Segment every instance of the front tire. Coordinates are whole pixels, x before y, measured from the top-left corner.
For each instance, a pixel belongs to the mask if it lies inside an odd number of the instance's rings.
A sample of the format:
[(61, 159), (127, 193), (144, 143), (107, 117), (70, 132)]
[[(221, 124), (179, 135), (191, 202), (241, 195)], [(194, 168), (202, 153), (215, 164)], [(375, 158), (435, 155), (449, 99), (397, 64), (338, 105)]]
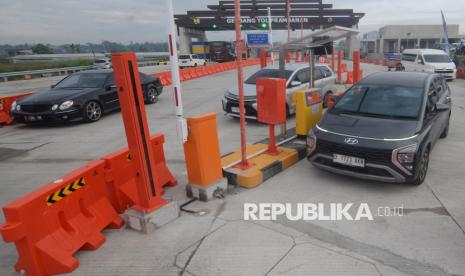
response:
[(145, 103), (148, 104), (153, 104), (157, 102), (158, 100), (158, 93), (157, 88), (153, 85), (149, 85), (147, 88)]
[(103, 115), (103, 110), (100, 104), (96, 101), (88, 101), (84, 106), (83, 110), (83, 114), (84, 122), (89, 123), (91, 123), (99, 121)]
[(429, 163), (429, 159), (430, 149), (428, 146), (424, 151), (421, 156), (421, 161), (420, 159), (418, 167), (419, 165), (417, 176), (411, 181), (408, 183), (414, 186), (418, 186), (422, 184), (424, 181), (426, 177), (428, 171)]

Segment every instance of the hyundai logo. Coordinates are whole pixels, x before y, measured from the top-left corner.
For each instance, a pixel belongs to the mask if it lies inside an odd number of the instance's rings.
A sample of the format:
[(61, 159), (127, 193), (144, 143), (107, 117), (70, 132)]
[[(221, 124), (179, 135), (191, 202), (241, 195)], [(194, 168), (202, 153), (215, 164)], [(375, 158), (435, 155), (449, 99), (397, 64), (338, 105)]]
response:
[(355, 138), (346, 138), (344, 141), (345, 143), (350, 145), (354, 145), (358, 144), (358, 140)]

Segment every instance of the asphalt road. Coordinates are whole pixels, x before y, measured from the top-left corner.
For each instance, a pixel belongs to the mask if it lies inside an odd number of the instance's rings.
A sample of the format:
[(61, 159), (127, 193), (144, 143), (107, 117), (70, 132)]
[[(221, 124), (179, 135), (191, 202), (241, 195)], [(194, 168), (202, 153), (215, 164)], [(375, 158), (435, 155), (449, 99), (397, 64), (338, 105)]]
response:
[[(80, 263), (75, 275), (313, 275), (465, 275), (465, 183), (464, 179), (465, 143), (465, 80), (451, 82), (454, 105), (449, 137), (439, 142), (432, 153), (429, 173), (425, 183), (419, 187), (371, 182), (339, 176), (317, 170), (304, 160), (252, 190), (239, 189), (222, 200), (214, 200), (208, 203), (194, 203), (189, 207), (195, 210), (207, 210), (208, 214), (201, 217), (183, 213), (180, 218), (149, 235), (143, 235), (127, 229), (104, 231), (108, 241), (96, 252), (79, 252), (76, 256)], [(47, 126), (34, 126), (18, 125), (0, 128), (0, 205), (4, 205), (88, 162), (127, 145), (120, 113), (115, 111), (96, 123)], [(243, 202), (314, 203), (367, 203), (373, 211), (380, 207), (404, 207), (405, 212), (403, 217), (386, 217), (376, 216), (374, 221), (290, 221), (281, 219), (275, 222), (251, 222), (242, 220)], [(235, 83), (235, 70), (183, 83), (183, 98), (186, 117), (211, 112), (216, 112), (222, 154), (239, 148), (239, 120), (222, 116), (221, 101), (224, 90)], [(175, 120), (171, 88), (166, 87), (157, 104), (146, 107), (151, 133), (162, 132), (165, 136), (165, 152), (168, 165), (179, 182), (179, 186), (167, 190), (167, 194), (182, 204), (185, 200), (184, 187), (187, 182), (182, 148), (176, 143)], [(17, 255), (13, 244), (0, 243), (0, 275), (14, 275), (13, 268)], [(252, 143), (267, 137), (267, 127), (253, 122), (247, 122), (247, 143)], [(385, 68), (373, 65), (363, 65), (365, 75)], [(256, 68), (246, 68), (246, 76), (255, 72)], [(295, 124), (292, 118), (287, 125)], [(5, 221), (0, 215), (0, 224)]]

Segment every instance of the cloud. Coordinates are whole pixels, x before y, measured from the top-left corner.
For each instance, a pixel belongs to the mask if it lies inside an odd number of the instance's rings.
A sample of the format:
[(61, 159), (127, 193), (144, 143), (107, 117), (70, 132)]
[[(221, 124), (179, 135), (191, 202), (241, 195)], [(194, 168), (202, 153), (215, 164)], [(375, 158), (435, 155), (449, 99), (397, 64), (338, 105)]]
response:
[[(166, 38), (167, 18), (165, 0), (139, 0), (135, 1), (121, 0), (49, 0), (45, 1), (33, 0), (2, 0), (0, 12), (0, 44), (12, 43), (71, 43), (99, 42), (106, 40), (122, 42), (137, 41), (162, 41)], [(440, 9), (443, 9), (449, 24), (460, 24), (465, 27), (465, 18), (462, 10), (463, 0), (354, 0), (323, 0), (324, 2), (333, 4), (335, 8), (346, 9), (352, 9), (356, 12), (362, 12), (366, 13), (359, 26), (362, 32), (373, 30), (388, 24), (441, 24)], [(202, 10), (211, 4), (217, 4), (219, 0), (173, 0), (176, 13), (183, 13), (189, 10)], [(230, 40), (234, 39), (234, 32), (208, 32), (208, 39), (221, 39)], [(285, 31), (278, 31), (275, 36), (277, 41), (285, 38)], [(294, 36), (300, 35), (299, 30)]]

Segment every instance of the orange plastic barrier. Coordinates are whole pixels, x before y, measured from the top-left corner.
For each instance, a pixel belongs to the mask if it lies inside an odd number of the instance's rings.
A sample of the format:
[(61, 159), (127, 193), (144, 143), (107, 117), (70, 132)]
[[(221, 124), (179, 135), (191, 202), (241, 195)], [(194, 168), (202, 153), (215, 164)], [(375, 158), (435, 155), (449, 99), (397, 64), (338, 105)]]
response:
[(456, 78), (458, 79), (462, 79), (465, 78), (465, 73), (463, 68), (459, 67), (460, 68), (457, 68)]
[(354, 79), (353, 72), (347, 72), (347, 77), (346, 84), (352, 84), (354, 83)]
[(11, 107), (13, 102), (19, 99), (28, 95), (30, 95), (30, 93), (22, 93), (17, 95), (5, 97), (0, 97), (0, 127), (3, 125), (8, 125), (12, 123), (14, 118), (13, 117), (11, 113)]
[(94, 161), (66, 175), (61, 180), (50, 183), (23, 197), (14, 201), (3, 208), (6, 222), (0, 228), (0, 232), (6, 242), (14, 242), (18, 251), (19, 259), (15, 267), (16, 271), (24, 270), (27, 275), (49, 275), (67, 273), (71, 272), (77, 268), (78, 262), (73, 256), (78, 250), (95, 250), (105, 242), (105, 236), (100, 232), (107, 228), (119, 228), (124, 224), (106, 196), (104, 161)]
[(187, 120), (189, 131), (189, 139), (184, 145), (184, 149), (189, 182), (189, 183), (203, 186), (207, 186), (214, 183), (223, 177), (222, 173), (221, 160), (216, 122), (216, 113), (208, 113), (203, 115), (189, 118)]
[(343, 64), (345, 63), (341, 64), (341, 72), (344, 73), (348, 72), (347, 68), (347, 64)]
[[(136, 181), (135, 183), (136, 171), (127, 147), (102, 158), (105, 162), (105, 180), (107, 181), (108, 197), (113, 206), (118, 213), (123, 213), (127, 208), (133, 206), (136, 202), (137, 198)], [(162, 186), (174, 186), (178, 183), (167, 167), (163, 148), (164, 138), (164, 134), (155, 134), (150, 138), (152, 144), (156, 176), (159, 179)]]

